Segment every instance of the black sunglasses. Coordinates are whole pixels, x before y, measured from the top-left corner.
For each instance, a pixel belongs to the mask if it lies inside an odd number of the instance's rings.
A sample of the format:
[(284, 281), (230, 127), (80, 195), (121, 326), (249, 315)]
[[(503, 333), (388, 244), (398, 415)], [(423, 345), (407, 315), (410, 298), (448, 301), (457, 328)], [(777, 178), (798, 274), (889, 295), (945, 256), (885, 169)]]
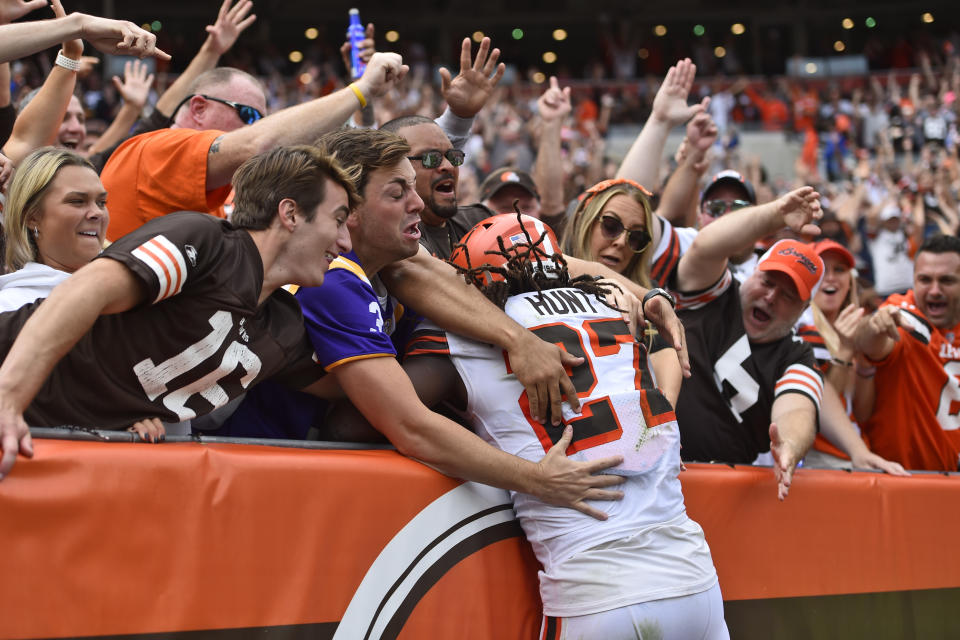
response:
[(265, 116), (254, 107), (228, 100), (218, 98), (203, 94), (191, 94), (184, 98), (173, 111), (173, 117), (175, 117), (180, 108), (189, 101), (192, 97), (197, 96), (227, 105), (234, 109), (241, 121), (247, 125), (252, 124)]
[(732, 201), (720, 200), (709, 200), (704, 202), (702, 206), (702, 211), (711, 217), (716, 218), (721, 216), (729, 211), (734, 211), (746, 207), (753, 206), (751, 202), (737, 199)]
[(418, 156), (411, 156), (407, 159), (421, 161), (424, 167), (428, 169), (433, 169), (439, 167), (442, 163), (444, 157), (455, 167), (463, 165), (465, 154), (462, 150), (450, 149), (445, 152), (437, 150), (428, 150)]
[(646, 250), (650, 243), (652, 238), (646, 229), (640, 229), (626, 230), (621, 220), (614, 216), (610, 215), (603, 215), (600, 220), (600, 225), (601, 231), (609, 240), (617, 240), (625, 230), (627, 234), (626, 243), (627, 247), (634, 253), (641, 253)]

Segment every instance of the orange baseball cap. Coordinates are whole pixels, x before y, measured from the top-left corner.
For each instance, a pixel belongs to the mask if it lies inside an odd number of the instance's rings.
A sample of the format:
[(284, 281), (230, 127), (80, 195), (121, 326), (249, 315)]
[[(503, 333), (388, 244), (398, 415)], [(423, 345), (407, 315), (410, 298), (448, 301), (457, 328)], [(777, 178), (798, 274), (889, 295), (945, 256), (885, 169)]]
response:
[(814, 249), (813, 245), (794, 240), (787, 239), (778, 241), (760, 258), (756, 270), (765, 271), (779, 271), (789, 276), (796, 288), (799, 295), (804, 302), (809, 301), (821, 282), (824, 271), (823, 261)]
[(844, 263), (852, 270), (855, 266), (855, 259), (852, 253), (843, 245), (831, 239), (825, 239), (813, 243), (814, 251), (820, 256), (828, 252), (833, 252), (839, 254)]

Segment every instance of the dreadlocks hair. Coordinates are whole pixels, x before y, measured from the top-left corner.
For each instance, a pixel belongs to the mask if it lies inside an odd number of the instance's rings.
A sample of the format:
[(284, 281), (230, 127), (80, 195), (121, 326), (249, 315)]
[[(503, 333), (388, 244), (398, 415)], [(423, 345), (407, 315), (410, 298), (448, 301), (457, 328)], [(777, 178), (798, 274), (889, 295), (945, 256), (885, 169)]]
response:
[[(485, 296), (501, 309), (505, 307), (506, 301), (510, 296), (533, 291), (538, 292), (541, 302), (543, 291), (560, 288), (575, 288), (592, 295), (601, 303), (617, 311), (624, 312), (606, 300), (613, 287), (620, 288), (616, 284), (608, 281), (602, 282), (589, 275), (583, 275), (571, 278), (563, 253), (547, 254), (542, 246), (548, 235), (544, 234), (535, 241), (523, 224), (522, 216), (516, 199), (513, 205), (527, 243), (519, 243), (507, 248), (501, 236), (497, 238), (499, 249), (485, 251), (483, 255), (499, 255), (507, 261), (500, 267), (484, 263), (473, 267), (466, 244), (462, 242), (455, 245), (454, 250), (461, 249), (467, 264), (465, 268), (451, 261), (447, 261), (462, 275), (467, 283), (477, 286)], [(484, 273), (500, 275), (504, 280), (497, 281), (491, 280), (488, 284), (480, 285)], [(553, 261), (553, 265), (544, 265), (546, 260)]]

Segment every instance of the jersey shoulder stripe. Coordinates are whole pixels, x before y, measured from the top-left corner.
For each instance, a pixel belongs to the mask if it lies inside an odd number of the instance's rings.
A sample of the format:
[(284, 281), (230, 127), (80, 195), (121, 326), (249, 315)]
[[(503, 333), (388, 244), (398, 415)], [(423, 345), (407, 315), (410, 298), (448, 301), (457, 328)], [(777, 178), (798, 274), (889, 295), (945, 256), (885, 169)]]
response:
[(718, 282), (707, 289), (702, 291), (689, 293), (675, 292), (678, 310), (691, 310), (701, 308), (720, 297), (730, 286), (732, 282), (732, 275), (728, 268)]
[(159, 282), (158, 293), (155, 303), (180, 293), (185, 283), (187, 275), (186, 265), (183, 255), (177, 246), (162, 235), (157, 235), (133, 250), (131, 254), (154, 272)]
[(407, 345), (404, 357), (411, 356), (429, 354), (450, 355), (450, 349), (445, 332), (438, 330), (417, 330)]
[(823, 388), (823, 382), (820, 373), (805, 365), (799, 364), (794, 364), (788, 367), (775, 386), (775, 397), (787, 392), (799, 392), (811, 398), (819, 410), (822, 398)]

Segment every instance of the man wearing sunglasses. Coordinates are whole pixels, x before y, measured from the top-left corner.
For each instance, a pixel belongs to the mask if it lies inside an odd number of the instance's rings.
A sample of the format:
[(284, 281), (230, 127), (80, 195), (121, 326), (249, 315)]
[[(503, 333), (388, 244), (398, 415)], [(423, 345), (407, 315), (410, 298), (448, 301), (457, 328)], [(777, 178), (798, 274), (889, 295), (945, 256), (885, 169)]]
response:
[(750, 182), (737, 172), (732, 170), (725, 170), (716, 174), (701, 195), (698, 219), (700, 229), (704, 228), (718, 218), (732, 211), (751, 206), (756, 205), (756, 197), (754, 189)]
[(102, 179), (110, 194), (112, 215), (107, 237), (112, 241), (154, 218), (176, 211), (187, 210), (204, 212), (226, 218), (223, 206), (231, 191), (230, 181), (237, 168), (250, 157), (277, 146), (312, 142), (324, 133), (342, 126), (357, 108), (392, 87), (408, 70), (396, 53), (375, 53), (371, 59), (363, 76), (350, 86), (326, 96), (267, 115), (265, 90), (257, 79), (237, 69), (217, 68), (200, 75), (173, 114), (170, 127), (131, 138), (116, 150), (102, 172)]

